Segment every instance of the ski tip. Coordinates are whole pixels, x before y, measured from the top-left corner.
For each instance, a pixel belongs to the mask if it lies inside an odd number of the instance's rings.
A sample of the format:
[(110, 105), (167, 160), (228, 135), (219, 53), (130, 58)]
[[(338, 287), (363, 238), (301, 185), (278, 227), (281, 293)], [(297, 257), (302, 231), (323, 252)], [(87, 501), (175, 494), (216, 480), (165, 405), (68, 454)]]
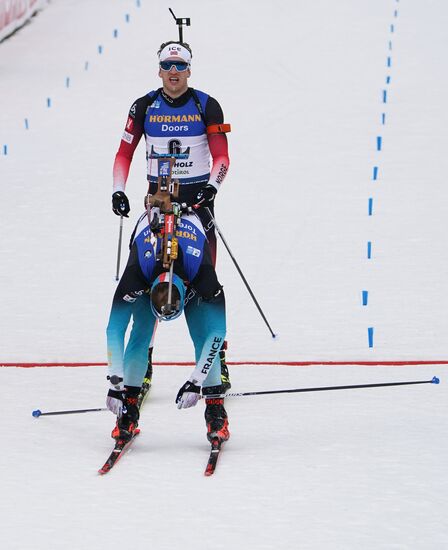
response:
[(438, 377), (434, 376), (431, 381), (431, 383), (435, 384), (439, 384), (440, 383), (440, 379)]
[(209, 477), (214, 474), (214, 470), (212, 470), (206, 469), (204, 473), (204, 476)]
[(37, 418), (43, 413), (38, 409), (33, 411), (32, 412), (32, 416), (36, 418)]
[(278, 340), (278, 334), (274, 333), (272, 333), (272, 338), (276, 340)]

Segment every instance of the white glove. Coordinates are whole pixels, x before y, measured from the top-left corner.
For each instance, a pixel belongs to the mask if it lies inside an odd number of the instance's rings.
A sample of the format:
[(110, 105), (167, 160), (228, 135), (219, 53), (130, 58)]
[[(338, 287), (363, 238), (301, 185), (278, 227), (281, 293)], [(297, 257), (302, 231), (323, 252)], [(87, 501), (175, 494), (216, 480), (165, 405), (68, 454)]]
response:
[(106, 405), (108, 409), (118, 417), (121, 417), (123, 405), (124, 386), (122, 378), (115, 375), (111, 377), (108, 376), (107, 378), (110, 382), (111, 386), (108, 392), (106, 400)]
[(177, 408), (179, 409), (192, 407), (196, 405), (200, 398), (200, 392), (201, 388), (193, 383), (194, 382), (187, 381), (181, 388), (178, 393), (176, 399)]

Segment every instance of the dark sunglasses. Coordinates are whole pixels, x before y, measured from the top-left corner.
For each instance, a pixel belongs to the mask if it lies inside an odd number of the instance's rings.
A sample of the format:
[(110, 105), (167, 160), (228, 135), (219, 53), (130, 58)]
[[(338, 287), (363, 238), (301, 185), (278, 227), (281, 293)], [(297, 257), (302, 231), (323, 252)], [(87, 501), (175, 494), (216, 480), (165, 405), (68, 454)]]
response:
[(180, 72), (186, 71), (189, 67), (189, 63), (182, 61), (164, 61), (160, 62), (160, 68), (164, 71), (169, 71), (174, 66), (177, 71)]

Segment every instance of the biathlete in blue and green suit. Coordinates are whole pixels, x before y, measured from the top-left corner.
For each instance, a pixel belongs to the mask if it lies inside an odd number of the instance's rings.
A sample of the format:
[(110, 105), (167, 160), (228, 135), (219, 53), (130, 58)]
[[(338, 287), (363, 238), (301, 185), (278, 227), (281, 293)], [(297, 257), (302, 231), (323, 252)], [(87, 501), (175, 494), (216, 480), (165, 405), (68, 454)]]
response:
[[(108, 366), (108, 378), (111, 384), (107, 398), (107, 407), (117, 415), (117, 424), (111, 435), (117, 439), (130, 439), (138, 424), (139, 416), (138, 397), (146, 370), (147, 349), (157, 321), (172, 320), (180, 316), (184, 310), (189, 331), (194, 344), (196, 365), (189, 378), (179, 391), (175, 400), (179, 409), (195, 406), (200, 398), (201, 387), (203, 396), (222, 393), (220, 360), (219, 353), (226, 334), (226, 323), (224, 291), (217, 278), (205, 232), (199, 219), (195, 214), (183, 214), (175, 230), (178, 241), (178, 257), (174, 262), (174, 272), (172, 276), (172, 310), (167, 313), (166, 308), (170, 275), (162, 266), (162, 261), (158, 258), (162, 245), (162, 236), (152, 233), (146, 212), (138, 221), (131, 246), (129, 259), (114, 295), (107, 330)], [(206, 410), (207, 438), (226, 440), (229, 436), (227, 414), (224, 408), (224, 399), (206, 399)], [(132, 316), (133, 323), (128, 342), (125, 347), (125, 334)]]

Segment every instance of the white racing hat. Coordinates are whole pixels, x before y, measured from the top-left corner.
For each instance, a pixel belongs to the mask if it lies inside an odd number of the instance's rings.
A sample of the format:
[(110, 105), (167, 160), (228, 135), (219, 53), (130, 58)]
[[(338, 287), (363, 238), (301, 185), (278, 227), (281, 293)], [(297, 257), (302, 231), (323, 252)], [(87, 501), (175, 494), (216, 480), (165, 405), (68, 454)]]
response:
[(185, 47), (180, 44), (176, 43), (172, 43), (165, 46), (160, 52), (159, 57), (160, 62), (168, 60), (179, 60), (191, 64), (191, 55), (189, 51)]

